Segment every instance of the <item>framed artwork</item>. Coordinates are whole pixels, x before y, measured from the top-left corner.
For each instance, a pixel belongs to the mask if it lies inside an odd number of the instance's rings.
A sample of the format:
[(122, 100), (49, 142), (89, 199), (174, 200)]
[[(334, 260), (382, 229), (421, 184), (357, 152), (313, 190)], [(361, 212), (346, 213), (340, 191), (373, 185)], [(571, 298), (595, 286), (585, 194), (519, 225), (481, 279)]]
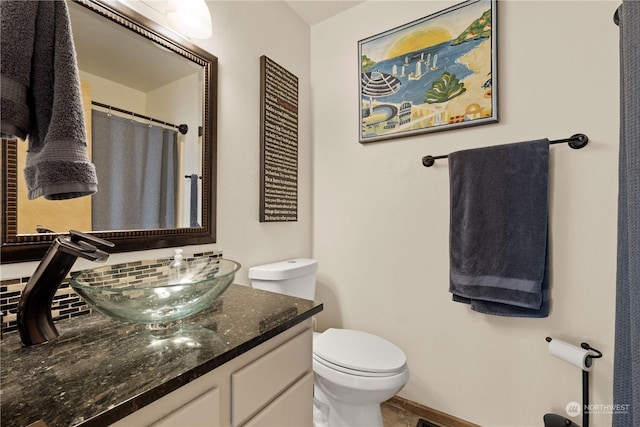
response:
[(260, 136), (260, 207), (259, 218), (260, 222), (278, 222), (297, 221), (298, 205), (298, 109), (299, 89), (298, 78), (287, 70), (263, 54), (260, 58), (261, 77), (260, 90), (261, 117)]
[(359, 68), (359, 114), (361, 123), (359, 141), (363, 143), (497, 122), (497, 0), (469, 0), (425, 17), (358, 42)]

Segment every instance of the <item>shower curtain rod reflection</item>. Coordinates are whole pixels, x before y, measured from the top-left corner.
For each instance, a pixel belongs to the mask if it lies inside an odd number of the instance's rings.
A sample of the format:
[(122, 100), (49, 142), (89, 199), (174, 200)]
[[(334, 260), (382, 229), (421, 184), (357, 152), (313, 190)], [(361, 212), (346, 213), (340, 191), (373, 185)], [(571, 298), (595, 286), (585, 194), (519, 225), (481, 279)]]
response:
[[(550, 141), (549, 144), (568, 143), (569, 146), (574, 149), (580, 149), (587, 145), (589, 138), (584, 134), (575, 134), (569, 138), (557, 140)], [(436, 156), (427, 155), (427, 156), (422, 157), (422, 164), (426, 167), (430, 167), (434, 165), (435, 160), (440, 159), (448, 158), (448, 155), (444, 155)]]
[(126, 110), (116, 107), (101, 103), (96, 101), (91, 101), (92, 105), (108, 109), (111, 111), (115, 111), (138, 118), (155, 122), (170, 127), (177, 129), (183, 135), (187, 134), (188, 130), (188, 125), (184, 124), (177, 125), (160, 120)]

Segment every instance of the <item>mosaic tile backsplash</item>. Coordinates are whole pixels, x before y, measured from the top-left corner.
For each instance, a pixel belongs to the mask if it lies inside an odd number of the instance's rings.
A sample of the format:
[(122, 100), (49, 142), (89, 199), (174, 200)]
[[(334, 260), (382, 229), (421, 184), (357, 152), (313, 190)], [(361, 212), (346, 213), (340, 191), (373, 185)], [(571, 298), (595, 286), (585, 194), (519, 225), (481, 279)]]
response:
[[(22, 291), (28, 282), (29, 277), (18, 278), (0, 281), (0, 310), (2, 317), (0, 328), (3, 334), (17, 330), (17, 310)], [(60, 286), (54, 298), (52, 306), (52, 316), (55, 321), (90, 314), (92, 310), (75, 292), (68, 283), (70, 274)], [(141, 277), (156, 274), (159, 267), (171, 261), (173, 257), (153, 260), (135, 261), (114, 265), (113, 268), (121, 268), (124, 273), (133, 271)], [(209, 252), (197, 253), (190, 257), (184, 256), (185, 261), (196, 261), (200, 258), (222, 258), (222, 251), (211, 251)]]

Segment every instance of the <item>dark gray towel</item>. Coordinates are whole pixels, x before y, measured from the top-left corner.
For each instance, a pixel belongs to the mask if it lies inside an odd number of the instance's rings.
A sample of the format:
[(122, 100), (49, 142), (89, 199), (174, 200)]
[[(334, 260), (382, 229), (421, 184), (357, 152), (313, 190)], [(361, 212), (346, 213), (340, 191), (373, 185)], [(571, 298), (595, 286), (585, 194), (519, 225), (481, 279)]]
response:
[(1, 90), (1, 132), (4, 137), (13, 136), (23, 139), (28, 138), (29, 147), (25, 171), (29, 200), (43, 195), (46, 199), (59, 200), (89, 195), (97, 192), (97, 180), (94, 166), (89, 160), (87, 152), (87, 141), (75, 52), (66, 2), (50, 0), (42, 1), (19, 1), (1, 0), (0, 5), (1, 29), (0, 60)]
[(190, 178), (190, 227), (200, 227), (198, 220), (198, 200), (199, 196), (198, 187), (198, 174), (191, 174), (189, 180)]
[(473, 310), (489, 314), (520, 317), (544, 317), (548, 316), (547, 231), (548, 207), (548, 172), (549, 140), (541, 140), (455, 152), (449, 155), (451, 207), (450, 236), (450, 288), (454, 301), (470, 303)]

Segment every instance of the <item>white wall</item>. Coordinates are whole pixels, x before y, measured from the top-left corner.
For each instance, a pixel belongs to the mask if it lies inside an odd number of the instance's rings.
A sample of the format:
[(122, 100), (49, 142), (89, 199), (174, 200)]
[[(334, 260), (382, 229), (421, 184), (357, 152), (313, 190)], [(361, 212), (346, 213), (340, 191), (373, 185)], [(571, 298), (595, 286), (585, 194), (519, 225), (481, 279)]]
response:
[[(309, 257), (311, 253), (311, 206), (310, 73), (310, 29), (284, 2), (210, 1), (209, 6), (211, 11), (214, 31), (212, 39), (194, 42), (219, 58), (218, 81), (218, 127), (217, 244), (186, 247), (185, 254), (220, 248), (226, 257), (239, 261), (243, 266), (236, 279), (236, 283), (249, 284), (246, 269), (253, 265), (294, 257)], [(266, 55), (299, 78), (299, 180), (298, 221), (289, 223), (259, 223), (259, 133), (260, 55)], [(107, 262), (116, 263), (132, 260), (168, 256), (174, 253), (173, 248), (159, 250), (118, 254), (113, 254)], [(32, 275), (37, 262), (1, 265), (0, 278), (5, 279)], [(162, 17), (149, 8), (139, 7), (139, 11), (162, 23)], [(74, 268), (91, 268), (92, 264), (79, 259)]]
[(129, 87), (84, 71), (80, 71), (80, 79), (87, 82), (92, 86), (91, 99), (103, 103), (131, 111), (135, 111), (144, 113), (146, 108), (146, 94), (138, 90)]
[[(431, 1), (369, 1), (312, 27), (311, 35), (314, 211), (313, 256), (319, 260), (318, 298), (325, 303), (319, 318), (320, 329), (336, 326), (366, 330), (391, 340), (406, 352), (413, 376), (399, 395), (483, 426), (541, 426), (544, 413), (553, 412), (565, 415), (565, 404), (581, 400), (581, 371), (547, 354), (546, 335), (578, 343), (585, 340), (605, 353), (592, 372), (591, 403), (611, 404), (613, 364), (619, 98), (618, 29), (611, 20), (618, 1), (500, 1), (499, 6), (499, 105), (500, 123), (363, 145), (359, 144), (357, 41), (458, 3)], [(587, 134), (591, 143), (583, 150), (572, 150), (565, 145), (551, 147), (550, 207), (552, 307), (548, 319), (521, 319), (494, 317), (473, 312), (465, 305), (452, 302), (448, 289), (449, 178), (446, 159), (427, 169), (419, 162), (425, 154), (439, 155), (462, 149), (549, 137), (556, 140), (580, 132)], [(610, 414), (592, 413), (592, 425), (610, 426)]]
[[(218, 101), (218, 242), (226, 257), (238, 260), (245, 267), (237, 277), (237, 282), (248, 284), (246, 268), (254, 265), (295, 257), (307, 257), (311, 255), (311, 231), (312, 221), (311, 176), (312, 170), (311, 149), (310, 70), (310, 30), (284, 2), (258, 1), (208, 1), (212, 14), (214, 33), (212, 39), (197, 43), (219, 58)], [(265, 55), (299, 78), (298, 194), (298, 222), (259, 223), (259, 219), (260, 75), (260, 57)]]

